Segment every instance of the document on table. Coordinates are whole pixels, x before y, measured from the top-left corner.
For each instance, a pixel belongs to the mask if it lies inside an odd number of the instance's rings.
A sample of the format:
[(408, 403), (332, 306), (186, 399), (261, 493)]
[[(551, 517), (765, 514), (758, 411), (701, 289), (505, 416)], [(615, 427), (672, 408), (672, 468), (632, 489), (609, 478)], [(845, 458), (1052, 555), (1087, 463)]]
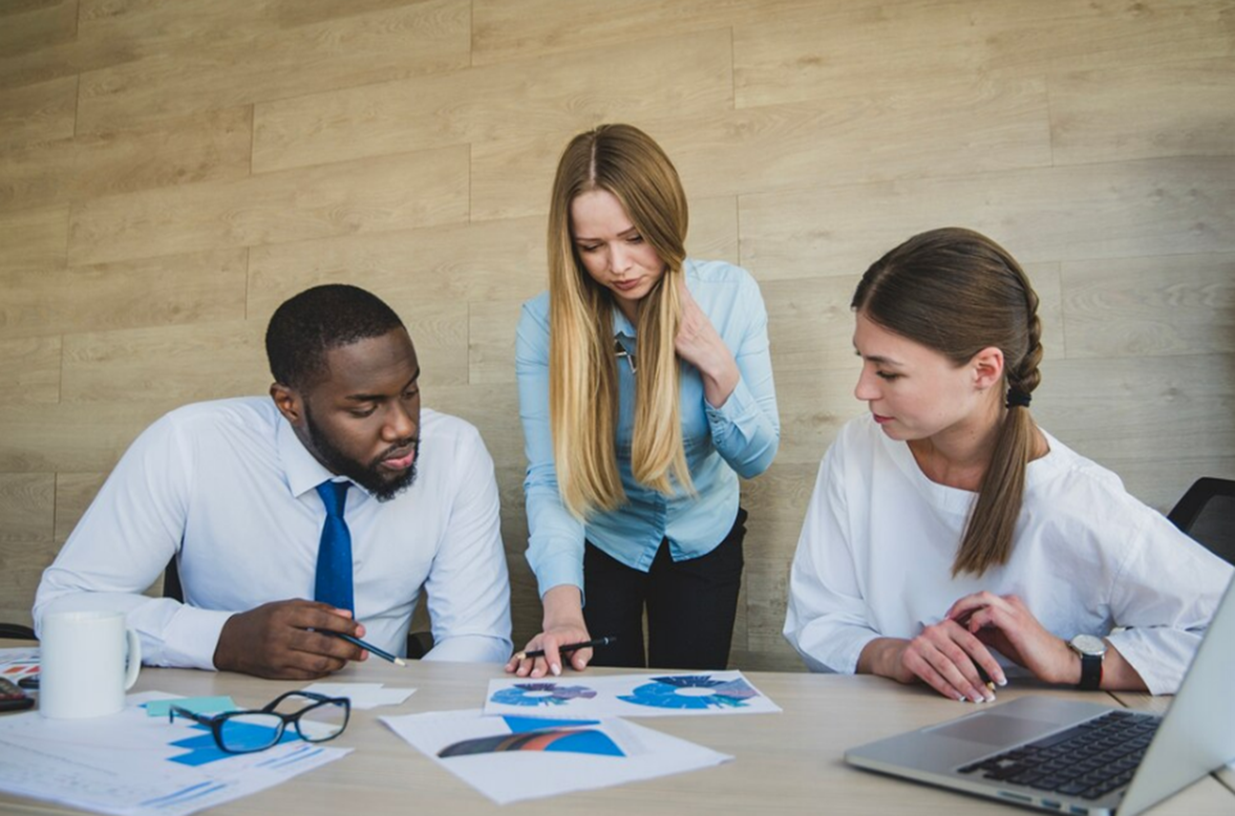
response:
[(491, 680), (484, 709), (487, 715), (507, 714), (534, 717), (640, 717), (780, 712), (780, 708), (760, 692), (738, 671), (599, 676), (591, 673), (567, 680), (559, 678), (538, 680), (508, 679)]
[(117, 816), (182, 816), (268, 788), (346, 755), (351, 749), (331, 748), (304, 742), (291, 733), (270, 750), (242, 755), (224, 754), (217, 747), (208, 728), (188, 720), (148, 717), (142, 704), (175, 696), (159, 692), (145, 692), (130, 696), (125, 710), (115, 715), (81, 720), (49, 720), (34, 712), (0, 718), (0, 790)]
[(486, 717), (478, 710), (425, 713), (381, 718), (401, 738), (498, 804), (594, 789), (714, 766), (730, 760), (731, 756), (619, 719), (589, 720), (552, 720), (510, 716)]
[(22, 678), (38, 674), (40, 668), (39, 647), (0, 648), (0, 676), (10, 680), (15, 683)]
[(306, 687), (302, 691), (312, 692), (332, 697), (346, 697), (350, 699), (352, 710), (366, 710), (381, 706), (402, 704), (414, 693), (416, 689), (404, 688), (383, 688), (383, 683), (320, 682)]

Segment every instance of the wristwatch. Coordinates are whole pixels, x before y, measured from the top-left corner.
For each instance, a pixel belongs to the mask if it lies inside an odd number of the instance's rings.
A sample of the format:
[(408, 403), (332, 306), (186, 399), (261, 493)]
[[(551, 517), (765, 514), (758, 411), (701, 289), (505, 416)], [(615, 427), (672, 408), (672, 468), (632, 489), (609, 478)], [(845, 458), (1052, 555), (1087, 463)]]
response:
[(1083, 634), (1073, 637), (1069, 643), (1069, 647), (1081, 657), (1081, 677), (1077, 687), (1082, 690), (1099, 690), (1102, 677), (1103, 661), (1108, 649), (1106, 642), (1101, 638), (1092, 635)]

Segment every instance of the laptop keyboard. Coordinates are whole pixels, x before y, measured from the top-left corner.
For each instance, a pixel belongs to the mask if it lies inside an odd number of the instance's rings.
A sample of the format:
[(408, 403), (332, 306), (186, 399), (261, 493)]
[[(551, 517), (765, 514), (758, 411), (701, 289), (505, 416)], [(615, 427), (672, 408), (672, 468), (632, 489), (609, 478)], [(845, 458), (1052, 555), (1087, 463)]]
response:
[(1095, 799), (1129, 783), (1160, 723), (1160, 717), (1124, 711), (1114, 711), (1098, 718), (959, 769), (962, 774), (981, 774), (984, 778), (1087, 799)]

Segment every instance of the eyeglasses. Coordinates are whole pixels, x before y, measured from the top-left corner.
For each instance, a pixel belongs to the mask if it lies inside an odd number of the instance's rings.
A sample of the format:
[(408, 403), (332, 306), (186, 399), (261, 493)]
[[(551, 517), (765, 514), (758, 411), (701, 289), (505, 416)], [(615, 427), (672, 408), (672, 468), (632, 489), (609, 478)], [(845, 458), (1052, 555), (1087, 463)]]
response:
[[(345, 697), (329, 697), (312, 692), (292, 691), (281, 695), (260, 710), (242, 710), (211, 714), (201, 714), (176, 706), (169, 707), (169, 723), (179, 716), (209, 727), (216, 743), (222, 752), (238, 754), (262, 751), (279, 743), (288, 725), (294, 725), (298, 737), (309, 742), (324, 742), (337, 737), (346, 728), (350, 715), (350, 699)], [(291, 714), (281, 713), (275, 710), (287, 700), (308, 704)]]
[(627, 351), (621, 342), (615, 339), (615, 352), (618, 359), (626, 358), (632, 374), (636, 373), (636, 361), (635, 354)]

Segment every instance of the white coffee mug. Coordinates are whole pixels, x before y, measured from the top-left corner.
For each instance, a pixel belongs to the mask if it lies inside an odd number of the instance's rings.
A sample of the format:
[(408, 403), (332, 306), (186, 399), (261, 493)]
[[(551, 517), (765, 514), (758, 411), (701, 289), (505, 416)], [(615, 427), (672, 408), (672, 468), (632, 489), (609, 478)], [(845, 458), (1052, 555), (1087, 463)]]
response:
[(63, 719), (96, 717), (117, 713), (125, 708), (125, 691), (135, 684), (141, 665), (141, 648), (137, 633), (125, 627), (125, 614), (119, 611), (62, 611), (45, 614), (40, 631), (40, 685), (38, 697), (39, 710), (44, 717)]

